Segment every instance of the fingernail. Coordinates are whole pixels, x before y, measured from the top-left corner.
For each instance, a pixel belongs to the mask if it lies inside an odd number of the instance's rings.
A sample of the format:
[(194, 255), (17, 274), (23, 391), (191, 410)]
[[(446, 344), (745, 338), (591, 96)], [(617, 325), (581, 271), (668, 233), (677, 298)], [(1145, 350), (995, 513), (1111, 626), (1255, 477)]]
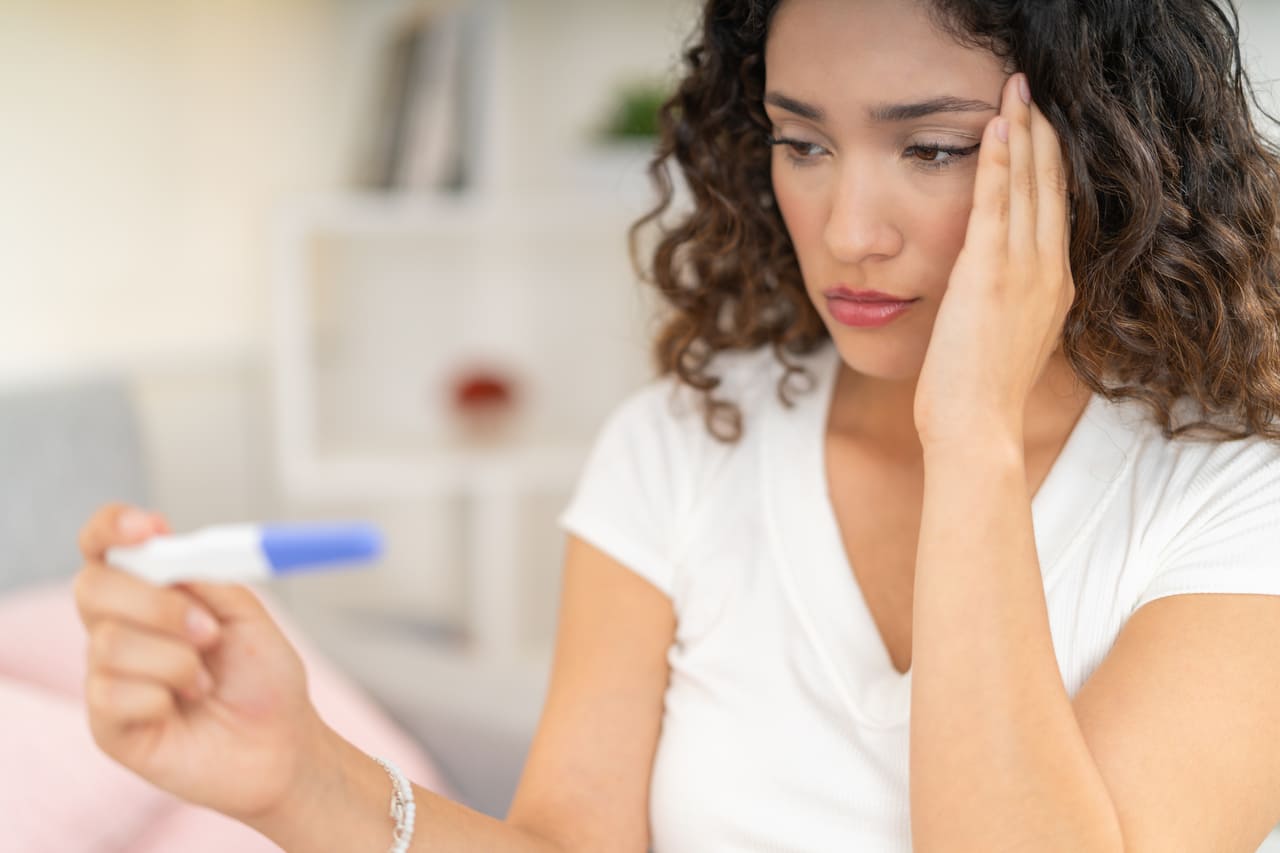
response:
[(1020, 96), (1024, 103), (1028, 105), (1031, 103), (1031, 95), (1028, 81), (1025, 74), (1019, 74), (1018, 87)]
[(128, 538), (144, 534), (151, 530), (151, 522), (148, 514), (140, 510), (131, 509), (126, 511), (119, 516), (117, 524), (119, 532)]
[(188, 632), (192, 638), (198, 642), (202, 642), (213, 639), (218, 631), (217, 622), (205, 611), (198, 609), (193, 609), (188, 612), (186, 620)]
[(1000, 141), (1007, 143), (1008, 141), (1009, 124), (1008, 119), (1003, 118), (999, 118), (996, 122), (995, 132)]

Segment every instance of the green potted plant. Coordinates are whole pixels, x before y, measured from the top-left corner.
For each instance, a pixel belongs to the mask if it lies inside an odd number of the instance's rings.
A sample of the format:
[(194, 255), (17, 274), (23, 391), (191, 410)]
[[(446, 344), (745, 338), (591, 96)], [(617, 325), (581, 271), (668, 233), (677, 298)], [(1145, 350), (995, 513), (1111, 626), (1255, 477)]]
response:
[(658, 138), (659, 109), (670, 96), (670, 88), (665, 82), (651, 78), (631, 78), (618, 83), (613, 89), (601, 120), (588, 132), (586, 150), (577, 165), (582, 181), (594, 188), (641, 205), (647, 204), (652, 193), (646, 171)]
[(612, 110), (600, 130), (599, 137), (602, 142), (643, 142), (650, 145), (657, 139), (659, 110), (669, 96), (668, 88), (663, 84), (650, 81), (630, 81), (618, 86), (613, 101)]

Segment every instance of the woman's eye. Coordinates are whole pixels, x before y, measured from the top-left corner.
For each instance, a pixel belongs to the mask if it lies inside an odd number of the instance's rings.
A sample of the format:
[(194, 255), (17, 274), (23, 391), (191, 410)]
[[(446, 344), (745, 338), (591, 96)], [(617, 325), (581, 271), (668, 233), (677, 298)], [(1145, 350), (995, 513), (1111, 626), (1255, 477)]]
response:
[(919, 144), (908, 147), (904, 154), (925, 168), (932, 169), (939, 169), (949, 167), (959, 160), (976, 152), (980, 148), (978, 144), (961, 148), (950, 147), (942, 145)]
[(802, 158), (807, 158), (815, 156), (823, 150), (819, 145), (813, 143), (801, 142), (791, 142), (787, 143), (790, 148), (792, 153)]
[(825, 149), (817, 144), (789, 138), (776, 138), (768, 135), (767, 141), (770, 146), (776, 146), (781, 145), (786, 146), (786, 154), (789, 160), (795, 165), (807, 165), (816, 160)]
[[(910, 146), (904, 152), (904, 156), (923, 168), (934, 170), (946, 168), (977, 151), (979, 144), (966, 147), (954, 147), (941, 144), (922, 143)], [(800, 166), (811, 165), (827, 152), (821, 145), (792, 138), (767, 136), (767, 141), (770, 146), (785, 146), (787, 158), (793, 165)]]

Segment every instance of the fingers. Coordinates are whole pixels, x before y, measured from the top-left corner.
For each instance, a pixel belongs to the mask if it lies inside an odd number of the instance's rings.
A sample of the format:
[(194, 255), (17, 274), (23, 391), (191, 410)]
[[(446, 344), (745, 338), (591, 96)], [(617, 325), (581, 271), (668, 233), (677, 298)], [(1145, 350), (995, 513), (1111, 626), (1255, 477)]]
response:
[(95, 740), (105, 747), (123, 726), (158, 721), (175, 712), (177, 696), (194, 701), (206, 695), (213, 689), (213, 682), (198, 649), (212, 647), (220, 633), (217, 623), (184, 592), (172, 588), (156, 587), (118, 570), (98, 564), (89, 564), (76, 579), (76, 600), (89, 635), (89, 669), (85, 685), (86, 703)]
[(91, 673), (86, 680), (85, 699), (92, 731), (96, 741), (101, 745), (109, 744), (119, 729), (129, 725), (157, 721), (172, 713), (176, 707), (173, 694), (166, 688), (156, 683), (116, 678), (105, 674)]
[(83, 557), (91, 561), (101, 561), (107, 549), (114, 546), (138, 544), (153, 535), (169, 533), (169, 526), (162, 516), (144, 511), (126, 504), (117, 502), (106, 505), (92, 516), (80, 532), (78, 543)]
[(1009, 138), (1011, 181), (1010, 245), (1012, 254), (1034, 252), (1042, 266), (1065, 260), (1068, 207), (1066, 175), (1060, 140), (1055, 130), (1031, 97), (1024, 73), (1012, 75), (1006, 87), (1001, 111), (1011, 119)]
[(1042, 112), (1032, 104), (1031, 136), (1037, 172), (1038, 200), (1035, 240), (1042, 259), (1059, 259), (1066, 264), (1069, 245), (1069, 204), (1066, 171), (1061, 143), (1057, 133)]
[(259, 619), (266, 615), (266, 611), (261, 601), (249, 587), (242, 585), (205, 582), (189, 582), (178, 585), (213, 613), (219, 622), (227, 623), (244, 619)]
[(124, 728), (134, 725), (160, 722), (176, 713), (179, 698), (194, 702), (212, 692), (214, 683), (197, 650), (192, 645), (115, 621), (101, 621), (90, 632), (89, 669), (85, 684), (85, 700), (95, 740), (106, 749)]
[(1017, 262), (1033, 261), (1037, 249), (1036, 236), (1038, 205), (1038, 187), (1035, 157), (1031, 135), (1032, 110), (1025, 74), (1019, 73), (1011, 76), (1005, 83), (1000, 114), (1009, 120), (1008, 144), (1009, 152), (1009, 250), (1011, 259)]
[(74, 596), (82, 620), (90, 631), (96, 622), (105, 620), (125, 622), (152, 631), (184, 639), (206, 648), (219, 634), (217, 622), (208, 611), (186, 592), (175, 587), (156, 586), (125, 572), (105, 564), (105, 552), (113, 546), (137, 544), (157, 534), (170, 532), (164, 517), (121, 503), (112, 503), (102, 508), (91, 517), (80, 533), (79, 544), (86, 562), (74, 582)]
[[(981, 149), (968, 237), (978, 238), (993, 250), (1004, 248), (1012, 261), (1024, 260), (1030, 270), (1058, 264), (1065, 267), (1069, 241), (1067, 237), (1068, 204), (1065, 168), (1059, 136), (1031, 98), (1024, 73), (1012, 74), (1003, 87), (1000, 114), (989, 123)], [(1008, 121), (1007, 141), (1001, 140), (995, 132), (1001, 121)]]
[(196, 648), (191, 644), (115, 622), (102, 622), (90, 633), (89, 656), (92, 677), (113, 682), (142, 683), (156, 685), (190, 700), (196, 700), (207, 694), (213, 687), (213, 680)]
[(965, 247), (984, 246), (1003, 257), (1008, 243), (1009, 195), (1009, 146), (998, 134), (1002, 123), (1008, 120), (1002, 115), (997, 115), (987, 125), (979, 148), (972, 207), (967, 225)]
[(75, 580), (74, 595), (82, 620), (91, 632), (97, 622), (108, 621), (122, 622), (140, 628), (190, 642), (206, 649), (215, 642), (220, 632), (218, 623), (211, 613), (186, 591), (176, 587), (157, 586), (118, 569), (99, 563), (87, 563)]

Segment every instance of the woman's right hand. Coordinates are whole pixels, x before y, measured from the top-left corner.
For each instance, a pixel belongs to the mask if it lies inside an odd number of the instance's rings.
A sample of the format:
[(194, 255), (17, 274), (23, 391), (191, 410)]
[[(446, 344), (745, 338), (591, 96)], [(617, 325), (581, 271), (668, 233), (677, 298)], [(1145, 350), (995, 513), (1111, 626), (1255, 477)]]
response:
[(251, 590), (243, 586), (203, 583), (157, 586), (104, 563), (109, 547), (138, 544), (169, 530), (163, 518), (115, 503), (96, 512), (83, 528), (78, 542), (85, 562), (75, 581), (76, 604), (89, 635), (86, 701), (93, 738), (109, 756), (154, 784), (186, 800), (248, 821), (277, 809), (297, 783), (317, 776), (330, 732), (311, 706), (301, 659)]

